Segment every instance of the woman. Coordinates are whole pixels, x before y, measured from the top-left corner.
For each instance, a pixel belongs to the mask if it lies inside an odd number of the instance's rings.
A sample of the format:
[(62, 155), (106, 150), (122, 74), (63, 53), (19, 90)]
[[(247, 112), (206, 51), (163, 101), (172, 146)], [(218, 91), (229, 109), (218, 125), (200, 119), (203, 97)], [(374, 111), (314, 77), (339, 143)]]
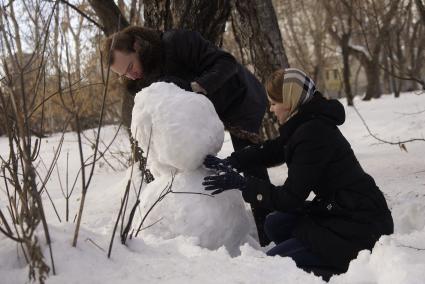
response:
[[(237, 62), (233, 56), (217, 47), (202, 37), (198, 32), (185, 30), (170, 30), (162, 32), (135, 26), (131, 26), (108, 37), (103, 47), (103, 53), (111, 55), (105, 57), (113, 72), (128, 79), (127, 87), (135, 93), (141, 88), (158, 81), (172, 82), (184, 89), (203, 94), (212, 102), (219, 117), (230, 132), (233, 146), (237, 150), (253, 144), (258, 135), (267, 106), (267, 99), (265, 90), (261, 83), (244, 67)], [(269, 243), (263, 231), (264, 220), (269, 211), (253, 206), (252, 210), (258, 229), (261, 244), (265, 245)], [(264, 180), (269, 180), (266, 168), (262, 167), (251, 167), (246, 173)]]
[[(291, 257), (299, 267), (323, 276), (327, 280), (332, 274), (346, 271), (350, 262), (360, 250), (367, 249), (371, 250), (381, 235), (393, 233), (393, 221), (384, 197), (371, 176), (364, 172), (354, 154), (350, 145), (336, 126), (343, 124), (345, 117), (344, 107), (336, 100), (327, 100), (315, 88), (314, 82), (301, 70), (290, 68), (276, 71), (267, 81), (266, 88), (271, 106), (271, 110), (276, 116), (280, 124), (280, 137), (261, 145), (234, 152), (231, 156), (223, 160), (211, 156), (207, 157), (204, 163), (207, 168), (215, 170), (221, 174), (206, 177), (204, 183), (206, 190), (214, 190), (213, 195), (229, 189), (237, 188), (242, 191), (243, 198), (253, 206), (260, 206), (276, 212), (267, 216), (265, 224), (265, 232), (276, 245), (266, 253), (271, 256), (278, 255)], [(249, 176), (243, 177), (236, 172), (260, 165), (268, 167), (287, 162), (288, 176), (283, 186), (276, 186)], [(314, 199), (310, 202), (305, 201), (312, 191), (315, 195)]]

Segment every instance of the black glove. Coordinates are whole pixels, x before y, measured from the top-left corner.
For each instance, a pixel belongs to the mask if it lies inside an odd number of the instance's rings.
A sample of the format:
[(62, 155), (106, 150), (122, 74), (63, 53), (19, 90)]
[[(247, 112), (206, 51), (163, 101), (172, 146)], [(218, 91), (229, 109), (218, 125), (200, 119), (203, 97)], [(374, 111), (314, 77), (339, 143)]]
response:
[(217, 173), (226, 172), (239, 172), (236, 164), (234, 160), (230, 157), (223, 159), (210, 155), (207, 155), (203, 163), (206, 168), (212, 170), (216, 171)]
[(193, 91), (189, 82), (181, 78), (174, 76), (165, 76), (161, 77), (156, 81), (161, 82), (173, 83), (179, 87), (187, 91), (193, 92)]
[(246, 188), (246, 179), (235, 171), (229, 171), (219, 175), (214, 175), (205, 177), (202, 185), (205, 186), (204, 190), (213, 190), (212, 195), (218, 194), (224, 191), (232, 189), (238, 189), (242, 191)]

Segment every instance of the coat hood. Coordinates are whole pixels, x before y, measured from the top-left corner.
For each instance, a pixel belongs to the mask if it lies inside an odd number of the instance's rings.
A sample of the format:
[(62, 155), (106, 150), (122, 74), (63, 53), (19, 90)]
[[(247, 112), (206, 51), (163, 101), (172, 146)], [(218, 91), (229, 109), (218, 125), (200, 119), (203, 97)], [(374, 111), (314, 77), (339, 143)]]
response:
[(330, 99), (326, 99), (321, 93), (316, 91), (313, 98), (309, 102), (305, 104), (300, 106), (297, 113), (290, 118), (287, 122), (280, 127), (279, 132), (282, 139), (286, 140), (290, 138), (292, 134), (299, 126), (308, 121), (317, 118), (324, 120), (328, 123), (332, 125), (338, 126), (343, 124), (345, 120), (345, 111), (343, 106), (338, 100)]
[(337, 125), (342, 125), (345, 121), (345, 111), (343, 106), (338, 100), (332, 99), (326, 99), (320, 92), (316, 92), (312, 100), (299, 108), (299, 111), (296, 116), (306, 116), (314, 118), (315, 117), (325, 118), (328, 122)]

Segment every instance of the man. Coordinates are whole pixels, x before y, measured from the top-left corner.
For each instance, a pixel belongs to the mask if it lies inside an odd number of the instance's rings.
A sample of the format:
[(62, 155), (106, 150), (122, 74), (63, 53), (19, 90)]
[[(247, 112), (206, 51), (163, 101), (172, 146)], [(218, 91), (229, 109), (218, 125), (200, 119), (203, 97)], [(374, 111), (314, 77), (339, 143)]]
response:
[[(267, 105), (267, 96), (264, 88), (254, 75), (236, 61), (234, 57), (206, 40), (197, 32), (185, 30), (171, 30), (162, 32), (139, 27), (129, 27), (107, 38), (104, 47), (104, 54), (108, 54), (111, 49), (112, 52), (108, 62), (112, 71), (123, 77), (141, 82), (144, 87), (156, 81), (172, 82), (184, 89), (202, 94), (208, 97), (213, 104), (218, 115), (230, 133), (233, 146), (236, 151), (258, 142), (258, 135)], [(264, 220), (269, 211), (259, 208), (252, 208), (257, 227), (261, 246), (269, 243), (264, 233)], [(251, 169), (244, 173), (267, 181), (270, 180), (265, 167)]]

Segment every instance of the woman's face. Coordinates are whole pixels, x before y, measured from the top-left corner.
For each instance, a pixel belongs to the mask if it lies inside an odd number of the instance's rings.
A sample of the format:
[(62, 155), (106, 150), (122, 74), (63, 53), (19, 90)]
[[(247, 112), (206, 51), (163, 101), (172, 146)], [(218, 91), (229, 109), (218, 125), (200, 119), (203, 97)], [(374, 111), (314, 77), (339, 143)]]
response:
[(281, 125), (285, 123), (289, 116), (289, 114), (290, 108), (282, 103), (275, 102), (275, 101), (270, 98), (269, 97), (270, 107), (270, 111), (275, 114), (276, 118), (277, 117), (279, 124), (281, 124)]
[(139, 58), (137, 52), (126, 53), (118, 50), (114, 50), (113, 53), (114, 58), (114, 62), (111, 66), (111, 70), (116, 73), (120, 76), (124, 76), (132, 80), (141, 79), (143, 76), (143, 69)]

